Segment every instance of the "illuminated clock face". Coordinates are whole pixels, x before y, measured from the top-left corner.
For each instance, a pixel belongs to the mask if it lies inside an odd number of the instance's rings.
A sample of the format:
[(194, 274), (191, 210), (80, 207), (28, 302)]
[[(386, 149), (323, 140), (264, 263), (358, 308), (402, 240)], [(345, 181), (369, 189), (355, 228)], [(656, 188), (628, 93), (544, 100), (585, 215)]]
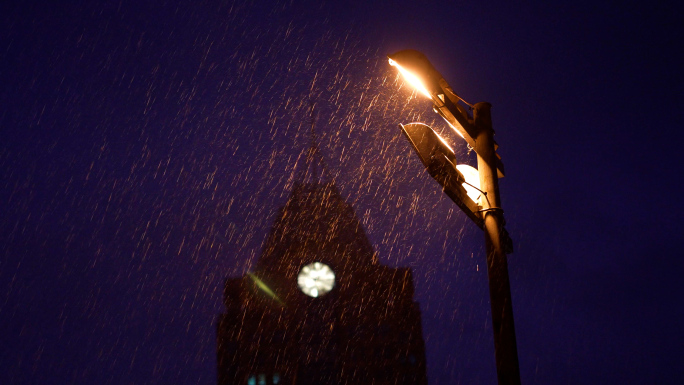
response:
[(335, 274), (329, 266), (320, 262), (314, 262), (303, 267), (298, 276), (298, 285), (304, 294), (315, 298), (323, 295), (329, 292), (335, 286)]

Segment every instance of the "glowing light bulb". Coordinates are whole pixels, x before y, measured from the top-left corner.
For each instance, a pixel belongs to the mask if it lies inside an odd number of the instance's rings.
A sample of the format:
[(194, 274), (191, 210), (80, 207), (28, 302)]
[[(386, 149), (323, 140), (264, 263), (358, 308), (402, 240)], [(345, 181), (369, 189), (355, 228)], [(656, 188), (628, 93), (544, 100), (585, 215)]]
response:
[(462, 184), (466, 191), (468, 196), (476, 203), (480, 205), (481, 192), (479, 191), (480, 187), (480, 181), (479, 174), (478, 170), (471, 166), (464, 164), (458, 164), (456, 167), (461, 173), (464, 177), (467, 183)]
[(427, 97), (432, 98), (421, 79), (401, 66), (395, 61), (389, 58), (389, 64), (397, 68), (403, 76), (407, 82)]

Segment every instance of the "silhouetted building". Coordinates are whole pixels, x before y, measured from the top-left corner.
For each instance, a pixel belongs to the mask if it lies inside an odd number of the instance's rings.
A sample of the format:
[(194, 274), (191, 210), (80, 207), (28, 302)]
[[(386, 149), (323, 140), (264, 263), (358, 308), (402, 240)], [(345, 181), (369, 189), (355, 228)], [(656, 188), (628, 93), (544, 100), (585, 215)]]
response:
[(224, 295), (225, 313), (220, 316), (218, 324), (218, 381), (219, 385), (236, 384), (257, 385), (284, 384), (426, 384), (426, 367), (419, 306), (413, 299), (414, 288), (410, 269), (386, 267), (380, 264), (352, 207), (343, 200), (334, 183), (318, 181), (316, 161), (325, 167), (313, 138), (307, 161), (313, 164), (313, 176), (309, 182), (297, 181), (285, 206), (280, 209), (262, 253), (252, 272), (242, 277), (226, 279)]

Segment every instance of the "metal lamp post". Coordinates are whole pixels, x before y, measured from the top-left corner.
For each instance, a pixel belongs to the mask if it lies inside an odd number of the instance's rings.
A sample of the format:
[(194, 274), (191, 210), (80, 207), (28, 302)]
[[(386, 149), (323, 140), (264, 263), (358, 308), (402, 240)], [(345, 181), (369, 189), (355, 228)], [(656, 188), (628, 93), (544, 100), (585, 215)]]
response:
[[(433, 101), (435, 110), (477, 153), (479, 177), (479, 188), (473, 186), (457, 168), (455, 155), (443, 139), (428, 126), (418, 123), (402, 125), (402, 129), (430, 174), (442, 185), (445, 192), (484, 232), (487, 257), (487, 264), (498, 384), (520, 384), (520, 378), (506, 253), (512, 252), (512, 243), (504, 227), (504, 220), (500, 200), (498, 178), (504, 176), (503, 165), (496, 151), (497, 145), (493, 138), (494, 133), (490, 115), (491, 104), (483, 102), (471, 106), (458, 96), (423, 54), (414, 50), (404, 50), (388, 56), (390, 64), (398, 69), (409, 83)], [(482, 194), (478, 202), (473, 201), (464, 190), (467, 185), (477, 188)], [(464, 107), (459, 104), (459, 100), (473, 109), (472, 119)]]

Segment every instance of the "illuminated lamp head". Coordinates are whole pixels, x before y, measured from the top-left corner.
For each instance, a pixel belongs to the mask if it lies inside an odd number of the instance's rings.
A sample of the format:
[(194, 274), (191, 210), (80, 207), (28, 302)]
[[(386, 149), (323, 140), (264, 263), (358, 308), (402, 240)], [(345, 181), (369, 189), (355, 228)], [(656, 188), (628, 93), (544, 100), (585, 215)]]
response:
[(480, 199), (481, 195), (480, 188), (480, 180), (479, 173), (477, 169), (471, 166), (464, 164), (459, 164), (455, 166), (461, 173), (464, 177), (466, 182), (462, 184), (465, 189), (467, 194), (473, 201), (479, 205), (481, 205)]
[(432, 99), (432, 97), (442, 92), (439, 83), (442, 76), (432, 65), (424, 54), (415, 50), (404, 50), (388, 55), (389, 64), (397, 68), (405, 79), (411, 85), (428, 98)]

